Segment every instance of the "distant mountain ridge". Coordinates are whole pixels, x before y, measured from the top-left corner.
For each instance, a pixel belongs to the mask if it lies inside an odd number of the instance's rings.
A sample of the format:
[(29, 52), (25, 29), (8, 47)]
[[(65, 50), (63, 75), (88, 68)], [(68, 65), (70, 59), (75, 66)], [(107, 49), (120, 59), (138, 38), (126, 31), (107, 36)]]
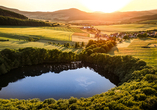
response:
[[(15, 9), (9, 8), (2, 6), (0, 6), (0, 8), (9, 10), (17, 13), (22, 14), (28, 17), (28, 18), (37, 19), (45, 20), (56, 21), (64, 21), (66, 22), (78, 20), (97, 20), (105, 22), (114, 22), (119, 23), (123, 21), (123, 20), (127, 21), (130, 20), (134, 21), (133, 18), (139, 18), (143, 16), (152, 16), (156, 14), (157, 14), (157, 10), (140, 11), (121, 12), (107, 13), (96, 13), (98, 12), (91, 13), (85, 12), (74, 8), (61, 10), (56, 11), (52, 12), (32, 12), (22, 11)], [(140, 19), (141, 20), (144, 18)]]

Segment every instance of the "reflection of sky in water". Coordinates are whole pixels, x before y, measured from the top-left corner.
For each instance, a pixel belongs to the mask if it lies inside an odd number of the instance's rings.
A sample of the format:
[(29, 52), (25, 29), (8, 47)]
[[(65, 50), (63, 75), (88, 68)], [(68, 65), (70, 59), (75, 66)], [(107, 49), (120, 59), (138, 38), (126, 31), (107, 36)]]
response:
[(92, 81), (88, 81), (89, 78), (84, 77), (80, 77), (76, 79), (76, 80), (80, 86), (85, 87), (83, 88), (88, 89), (88, 86), (92, 85), (92, 84), (96, 82)]
[(39, 98), (42, 100), (46, 99), (47, 98), (53, 98), (57, 99), (62, 98), (69, 98), (72, 96), (80, 98), (81, 97), (90, 97), (96, 94), (99, 94), (106, 91), (115, 86), (114, 84), (113, 84), (107, 79), (101, 76), (88, 68), (82, 68), (80, 69), (64, 71), (58, 74), (57, 74), (50, 72), (43, 74), (39, 76), (33, 77), (27, 77), (23, 79), (13, 83), (8, 83), (10, 84), (6, 87), (2, 88), (2, 89), (0, 92), (0, 98), (15, 98), (24, 99), (35, 98)]

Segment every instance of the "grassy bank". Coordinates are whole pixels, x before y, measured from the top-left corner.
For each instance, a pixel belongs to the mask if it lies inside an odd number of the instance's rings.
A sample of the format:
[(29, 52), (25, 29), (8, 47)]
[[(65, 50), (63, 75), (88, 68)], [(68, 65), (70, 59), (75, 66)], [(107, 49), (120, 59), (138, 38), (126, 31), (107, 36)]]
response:
[[(131, 43), (131, 39), (129, 42), (129, 40), (124, 42), (124, 46), (122, 42), (122, 44), (118, 44), (118, 46), (113, 48), (112, 49), (108, 54), (113, 55), (121, 55), (119, 56), (129, 55), (133, 56), (137, 58), (139, 58), (145, 61), (149, 66), (153, 66), (157, 68), (157, 47), (153, 46), (156, 45), (157, 45), (157, 39), (155, 38), (147, 38), (143, 39), (134, 39)], [(148, 45), (148, 48), (142, 48), (145, 46), (147, 47)], [(125, 46), (128, 45), (127, 47)]]

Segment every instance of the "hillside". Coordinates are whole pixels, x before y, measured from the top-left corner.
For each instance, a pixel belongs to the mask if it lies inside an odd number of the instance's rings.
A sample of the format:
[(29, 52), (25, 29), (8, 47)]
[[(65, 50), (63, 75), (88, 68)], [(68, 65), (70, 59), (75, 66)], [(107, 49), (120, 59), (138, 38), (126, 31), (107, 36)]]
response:
[(5, 10), (0, 8), (0, 15), (3, 16), (12, 17), (22, 19), (27, 19), (29, 18), (25, 16), (11, 11)]
[(13, 12), (9, 10), (1, 9), (0, 7), (0, 25), (7, 25), (11, 26), (9, 25), (14, 26), (52, 26), (52, 24), (45, 22), (37, 20), (29, 19), (27, 19), (29, 18), (21, 14), (14, 12)]
[(129, 20), (133, 21), (142, 21), (153, 20), (157, 20), (157, 14), (153, 14), (155, 15), (149, 15), (138, 17), (136, 17)]
[(121, 12), (107, 13), (93, 12), (95, 13), (88, 13), (74, 8), (61, 10), (56, 11), (52, 12), (31, 12), (16, 10), (18, 9), (7, 8), (3, 6), (0, 6), (0, 8), (9, 10), (17, 13), (22, 14), (26, 16), (31, 19), (47, 20), (52, 21), (60, 21), (69, 22), (74, 21), (78, 22), (78, 20), (91, 20), (102, 21), (102, 23), (121, 23), (123, 21), (127, 21), (131, 19), (138, 18), (136, 17), (149, 16), (155, 16), (153, 15), (157, 14), (157, 10), (140, 11)]

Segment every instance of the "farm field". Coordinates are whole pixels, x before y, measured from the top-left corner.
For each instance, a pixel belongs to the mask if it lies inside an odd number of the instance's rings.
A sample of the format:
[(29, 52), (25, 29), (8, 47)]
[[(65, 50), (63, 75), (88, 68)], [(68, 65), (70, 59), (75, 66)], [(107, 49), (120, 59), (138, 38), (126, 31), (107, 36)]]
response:
[(16, 49), (28, 47), (44, 48), (47, 49), (56, 49), (60, 50), (64, 52), (72, 52), (79, 53), (83, 50), (81, 49), (68, 48), (54, 45), (51, 45), (44, 41), (38, 42), (34, 42), (20, 41), (6, 41), (4, 42), (0, 42), (0, 51), (7, 48), (12, 49)]
[(156, 23), (157, 25), (157, 20), (145, 20), (147, 21), (142, 21), (139, 23), (154, 23), (155, 24)]
[(157, 29), (157, 25), (155, 24), (121, 24), (119, 25), (110, 25), (106, 26), (108, 25), (98, 26), (93, 26), (96, 28), (100, 30), (104, 33), (109, 34), (117, 32), (132, 32), (141, 31), (152, 30)]
[(21, 39), (19, 40), (25, 40), (29, 38), (30, 37), (35, 38), (39, 38), (43, 40), (52, 40), (67, 41), (71, 41), (72, 39), (71, 37), (74, 32), (62, 31), (58, 30), (54, 30), (46, 29), (38, 27), (20, 27), (14, 26), (16, 27), (5, 26), (7, 27), (3, 26), (3, 28), (1, 25), (0, 30), (0, 39), (4, 39), (5, 36), (5, 39), (17, 40)]
[[(45, 27), (28, 27), (10, 26), (1, 26), (0, 29), (0, 40), (10, 40), (8, 41), (0, 41), (0, 50), (2, 50), (6, 48), (15, 49), (23, 48), (28, 47), (33, 47), (49, 49), (58, 49), (62, 51), (70, 52), (71, 51), (76, 53), (80, 53), (82, 50), (83, 49), (78, 49), (68, 48), (60, 46), (49, 44), (47, 43), (49, 42), (53, 42), (57, 44), (59, 44), (58, 43), (63, 45), (63, 44), (68, 42), (69, 43), (72, 45), (74, 45), (74, 42), (72, 42), (72, 35), (74, 32), (78, 32), (80, 31), (69, 32), (65, 30), (64, 31), (59, 30), (62, 28), (58, 28), (58, 30), (49, 29)], [(35, 38), (39, 38), (41, 39), (35, 42), (30, 42), (26, 41), (29, 37)], [(68, 28), (67, 29), (68, 31)]]
[(66, 27), (41, 27), (44, 29), (49, 29), (53, 30), (62, 31), (73, 32), (82, 33), (84, 32), (80, 29), (75, 27), (68, 27), (70, 28)]
[[(146, 61), (148, 65), (152, 66), (157, 67), (157, 47), (153, 46), (156, 45), (157, 45), (157, 39), (155, 38), (150, 38), (146, 39), (135, 39), (131, 42), (129, 42), (127, 43), (131, 45), (128, 45), (128, 47), (125, 46), (126, 42), (124, 42), (124, 47), (123, 44), (120, 44), (116, 47), (112, 48), (112, 50), (107, 54), (114, 55), (131, 55), (142, 60)], [(147, 46), (151, 48), (142, 48), (142, 46)]]

